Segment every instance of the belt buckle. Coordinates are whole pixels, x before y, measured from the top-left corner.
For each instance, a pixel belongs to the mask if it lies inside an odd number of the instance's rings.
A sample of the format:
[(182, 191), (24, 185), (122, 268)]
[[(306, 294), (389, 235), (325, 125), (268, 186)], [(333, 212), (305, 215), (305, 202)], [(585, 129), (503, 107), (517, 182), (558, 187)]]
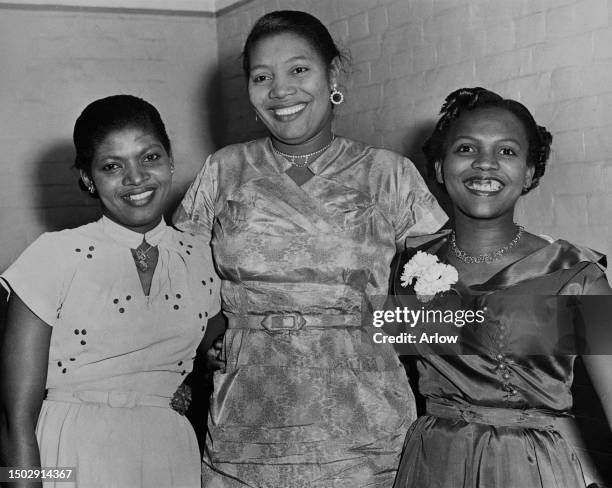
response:
[(306, 323), (306, 321), (301, 314), (297, 313), (291, 314), (269, 314), (261, 321), (261, 325), (267, 330), (271, 332), (281, 330), (300, 330)]
[(132, 408), (136, 406), (138, 400), (138, 396), (137, 392), (133, 391), (126, 392), (122, 391), (113, 391), (108, 391), (108, 406), (115, 408)]

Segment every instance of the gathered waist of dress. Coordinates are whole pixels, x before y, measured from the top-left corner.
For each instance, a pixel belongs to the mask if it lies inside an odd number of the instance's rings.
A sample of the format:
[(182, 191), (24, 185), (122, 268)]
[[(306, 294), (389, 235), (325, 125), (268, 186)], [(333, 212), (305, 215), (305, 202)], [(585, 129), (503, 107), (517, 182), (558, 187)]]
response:
[(88, 403), (106, 405), (115, 408), (133, 408), (137, 406), (142, 406), (166, 408), (170, 408), (170, 398), (157, 395), (146, 394), (136, 391), (131, 390), (123, 391), (117, 390), (105, 391), (83, 390), (71, 390), (49, 389), (45, 400), (52, 401), (87, 404)]
[(358, 327), (362, 327), (362, 317), (360, 313), (346, 314), (302, 314), (298, 312), (286, 313), (252, 314), (247, 315), (226, 313), (229, 329), (253, 329), (273, 331), (299, 330), (304, 328), (325, 329), (332, 327), (337, 328)]
[(451, 405), (443, 404), (427, 399), (426, 409), (427, 415), (445, 419), (462, 420), (468, 423), (475, 423), (501, 427), (529, 428), (543, 430), (561, 430), (561, 424), (571, 418), (571, 416), (539, 409), (524, 409), (504, 408), (457, 404)]

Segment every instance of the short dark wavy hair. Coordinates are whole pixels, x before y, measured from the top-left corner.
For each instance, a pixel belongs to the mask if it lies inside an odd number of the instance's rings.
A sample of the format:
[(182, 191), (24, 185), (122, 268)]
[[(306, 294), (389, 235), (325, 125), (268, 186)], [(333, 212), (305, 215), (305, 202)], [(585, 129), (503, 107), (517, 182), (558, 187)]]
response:
[(426, 157), (430, 174), (435, 176), (435, 163), (444, 161), (447, 143), (447, 137), (454, 122), (465, 112), (487, 108), (502, 108), (516, 116), (523, 125), (528, 138), (528, 145), (527, 164), (535, 169), (530, 187), (523, 190), (523, 195), (537, 186), (545, 171), (546, 164), (550, 154), (550, 148), (552, 141), (552, 136), (545, 127), (538, 125), (529, 111), (523, 104), (511, 99), (505, 99), (496, 93), (481, 87), (461, 88), (448, 95), (440, 111), (441, 116), (436, 125), (433, 132), (425, 142), (422, 149)]
[(76, 120), (73, 135), (73, 140), (76, 152), (75, 167), (90, 174), (92, 161), (98, 146), (109, 134), (115, 131), (130, 127), (138, 127), (148, 130), (160, 141), (167, 153), (171, 156), (171, 144), (165, 126), (157, 109), (147, 101), (132, 95), (120, 94), (96, 100), (87, 106)]

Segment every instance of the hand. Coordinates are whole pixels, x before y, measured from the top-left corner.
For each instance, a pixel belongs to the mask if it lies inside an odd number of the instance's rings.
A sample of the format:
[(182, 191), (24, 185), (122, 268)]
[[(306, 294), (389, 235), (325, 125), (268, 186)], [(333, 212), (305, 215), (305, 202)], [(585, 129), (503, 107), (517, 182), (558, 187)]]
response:
[(170, 407), (182, 415), (185, 415), (188, 409), (192, 399), (192, 391), (190, 386), (186, 383), (182, 383), (177, 389), (174, 394), (170, 402)]
[(223, 342), (223, 336), (220, 336), (214, 341), (212, 346), (206, 351), (206, 368), (211, 372), (216, 370), (225, 369), (226, 363), (222, 356)]

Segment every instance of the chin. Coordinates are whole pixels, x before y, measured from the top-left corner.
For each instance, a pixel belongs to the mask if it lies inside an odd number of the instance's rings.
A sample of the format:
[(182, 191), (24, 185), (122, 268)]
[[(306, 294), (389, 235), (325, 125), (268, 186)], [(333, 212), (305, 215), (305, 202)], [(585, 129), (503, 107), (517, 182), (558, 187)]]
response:
[(463, 209), (459, 209), (461, 213), (470, 218), (480, 220), (490, 220), (500, 218), (509, 213), (510, 211), (513, 215), (513, 209), (485, 208), (471, 208), (465, 209), (461, 208)]
[(125, 215), (127, 214), (119, 215), (110, 215), (108, 216), (121, 225), (127, 228), (138, 231), (138, 229), (147, 228), (153, 229), (159, 223), (161, 218), (163, 218), (163, 213), (159, 212), (153, 213), (135, 214)]

